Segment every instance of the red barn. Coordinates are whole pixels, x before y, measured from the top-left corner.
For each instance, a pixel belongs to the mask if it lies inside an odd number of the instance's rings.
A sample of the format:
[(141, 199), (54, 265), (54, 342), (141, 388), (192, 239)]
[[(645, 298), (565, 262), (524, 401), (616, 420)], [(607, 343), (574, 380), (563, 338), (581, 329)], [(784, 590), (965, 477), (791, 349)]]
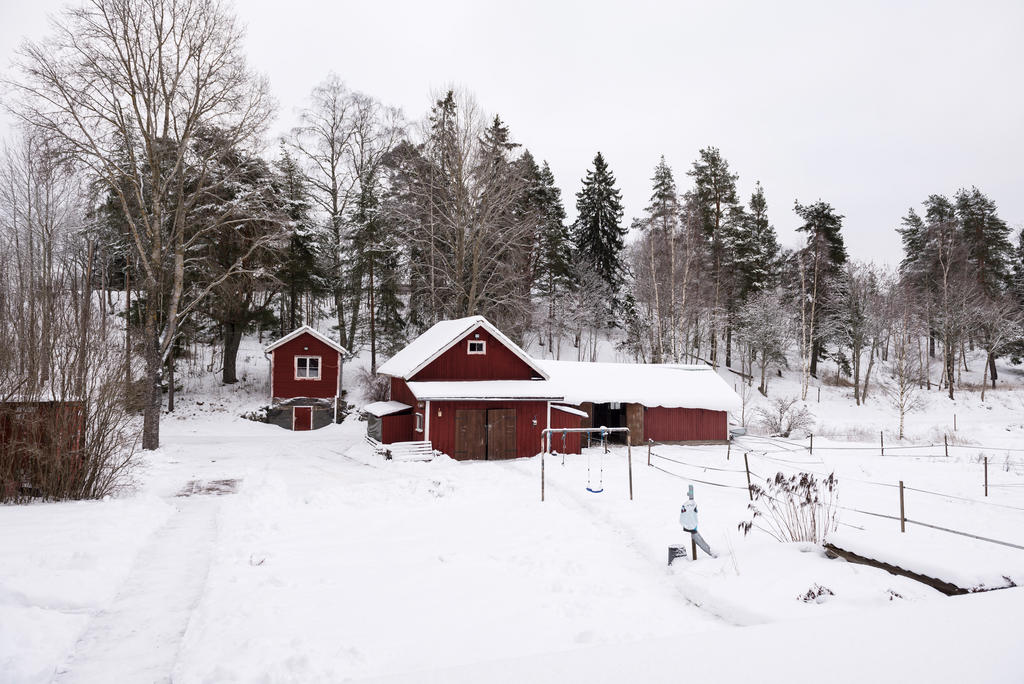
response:
[[(363, 407), (368, 419), (368, 436), (378, 443), (423, 442), (457, 459), (502, 459), (535, 455), (539, 450), (543, 428), (630, 426), (634, 445), (651, 438), (656, 441), (723, 441), (728, 439), (727, 412), (738, 406), (738, 397), (710, 367), (697, 366), (560, 362), (535, 360), (481, 316), (438, 322), (379, 368), (379, 372), (391, 378), (391, 400)], [(551, 448), (578, 454), (580, 447), (579, 435), (554, 436)]]
[(303, 326), (265, 347), (265, 353), (269, 355), (271, 366), (271, 396), (273, 406), (270, 413), (271, 422), (293, 430), (307, 430), (319, 428), (337, 420), (338, 405), (342, 394), (342, 373), (343, 359), (349, 353), (337, 343), (308, 326)]

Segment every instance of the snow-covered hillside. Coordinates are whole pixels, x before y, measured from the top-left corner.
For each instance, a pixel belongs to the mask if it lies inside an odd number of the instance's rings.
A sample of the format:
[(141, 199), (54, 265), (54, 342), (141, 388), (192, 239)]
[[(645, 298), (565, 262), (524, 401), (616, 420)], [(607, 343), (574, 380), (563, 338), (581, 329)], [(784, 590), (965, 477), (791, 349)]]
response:
[[(981, 399), (966, 391), (955, 404), (936, 396), (909, 421), (911, 440), (896, 444), (891, 411), (881, 398), (855, 408), (845, 389), (824, 385), (820, 404), (812, 397), (815, 442), (744, 436), (731, 446), (654, 446), (649, 468), (646, 449), (632, 450), (633, 500), (629, 499), (629, 456), (623, 447), (546, 460), (546, 501), (540, 502), (540, 459), (460, 463), (444, 458), (428, 463), (384, 463), (363, 440), (365, 425), (356, 416), (321, 430), (297, 434), (239, 417), (266, 402), (265, 359), (253, 340), (240, 352), (243, 382), (222, 388), (207, 374), (184, 378), (175, 413), (164, 420), (161, 450), (146, 454), (134, 486), (110, 501), (0, 507), (0, 639), (0, 682), (331, 682), (382, 678), (386, 681), (676, 681), (683, 676), (722, 681), (836, 681), (1019, 681), (1024, 655), (1014, 644), (1024, 588), (951, 598), (913, 580), (827, 557), (815, 544), (778, 542), (756, 530), (746, 537), (736, 527), (749, 517), (744, 452), (756, 482), (779, 472), (836, 473), (839, 478), (840, 538), (951, 580), (979, 584), (1024, 583), (1024, 551), (910, 524), (901, 536), (898, 522), (856, 511), (899, 515), (897, 481), (907, 484), (906, 517), (1024, 546), (1024, 450), (1019, 390), (1000, 388)], [(666, 564), (667, 545), (686, 541), (677, 517), (688, 484), (695, 485), (703, 534), (720, 557)], [(774, 379), (770, 396), (796, 393), (794, 378)], [(989, 456), (990, 493), (985, 499), (979, 453)], [(818, 585), (832, 592), (809, 602), (800, 598)], [(605, 492), (593, 495), (585, 488), (600, 479)], [(879, 431), (885, 431), (886, 456), (878, 448)], [(1004, 368), (1007, 385), (1021, 376)], [(941, 438), (952, 436), (948, 459)]]

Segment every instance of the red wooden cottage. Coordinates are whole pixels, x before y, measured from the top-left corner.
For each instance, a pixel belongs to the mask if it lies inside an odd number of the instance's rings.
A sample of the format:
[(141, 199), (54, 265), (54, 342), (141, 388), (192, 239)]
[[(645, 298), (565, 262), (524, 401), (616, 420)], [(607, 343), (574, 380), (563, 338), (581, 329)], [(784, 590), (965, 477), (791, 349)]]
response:
[(269, 421), (292, 430), (307, 430), (319, 428), (336, 421), (342, 392), (342, 369), (344, 357), (349, 354), (342, 346), (308, 326), (303, 326), (267, 346), (264, 352), (269, 356), (271, 365), (271, 390), (272, 406)]
[[(710, 367), (699, 366), (560, 362), (534, 359), (482, 317), (476, 316), (437, 323), (380, 367), (378, 372), (391, 378), (390, 401), (371, 404), (363, 408), (368, 420), (368, 437), (384, 445), (399, 442), (429, 442), (433, 448), (457, 459), (501, 459), (536, 455), (539, 450), (543, 428), (630, 426), (632, 441), (723, 441), (728, 439), (727, 412), (739, 407), (739, 398)], [(580, 452), (579, 435), (556, 436), (551, 448), (572, 453)]]

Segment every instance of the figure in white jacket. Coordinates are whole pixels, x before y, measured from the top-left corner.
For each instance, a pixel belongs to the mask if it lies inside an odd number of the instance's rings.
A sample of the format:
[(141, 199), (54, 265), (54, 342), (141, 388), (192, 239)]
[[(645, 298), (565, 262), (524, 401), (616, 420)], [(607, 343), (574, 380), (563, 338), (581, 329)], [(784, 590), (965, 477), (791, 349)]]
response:
[(713, 558), (717, 558), (717, 555), (712, 551), (707, 543), (698, 531), (698, 511), (693, 496), (693, 488), (691, 484), (688, 491), (688, 498), (681, 508), (679, 521), (684, 530), (690, 533), (693, 540), (703, 551)]

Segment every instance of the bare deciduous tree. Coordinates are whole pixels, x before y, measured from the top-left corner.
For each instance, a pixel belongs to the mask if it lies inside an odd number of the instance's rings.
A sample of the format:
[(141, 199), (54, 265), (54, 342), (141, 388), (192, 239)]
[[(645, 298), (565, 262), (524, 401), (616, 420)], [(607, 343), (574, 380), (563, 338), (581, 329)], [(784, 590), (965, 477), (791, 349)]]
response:
[[(220, 0), (91, 0), (81, 6), (65, 10), (53, 23), (53, 35), (42, 42), (26, 42), (19, 51), (19, 79), (11, 84), (18, 99), (12, 110), (27, 124), (43, 131), (65, 156), (81, 163), (119, 199), (141, 269), (147, 305), (144, 332), (146, 374), (150, 395), (145, 410), (143, 448), (158, 448), (162, 368), (180, 322), (197, 306), (215, 282), (186, 295), (183, 290), (185, 254), (194, 238), (185, 220), (202, 188), (185, 188), (185, 169), (191, 166), (202, 187), (208, 161), (197, 154), (192, 140), (203, 127), (215, 126), (238, 147), (260, 135), (270, 111), (265, 82), (249, 73), (242, 53), (243, 31)], [(164, 301), (162, 312), (155, 303)]]

